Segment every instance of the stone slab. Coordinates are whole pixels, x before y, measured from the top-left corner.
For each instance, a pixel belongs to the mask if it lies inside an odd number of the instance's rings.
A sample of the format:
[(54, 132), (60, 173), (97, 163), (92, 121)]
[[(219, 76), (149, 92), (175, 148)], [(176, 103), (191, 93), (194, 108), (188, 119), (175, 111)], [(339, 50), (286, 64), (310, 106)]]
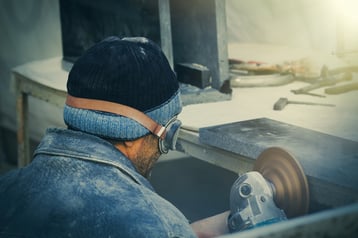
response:
[(199, 142), (226, 150), (254, 159), (256, 159), (264, 149), (275, 146), (283, 148), (291, 153), (300, 163), (309, 180), (309, 184), (312, 195), (317, 202), (322, 202), (328, 206), (337, 206), (358, 201), (358, 142), (353, 141), (334, 136), (308, 129), (266, 118), (243, 121), (203, 128), (199, 129)]

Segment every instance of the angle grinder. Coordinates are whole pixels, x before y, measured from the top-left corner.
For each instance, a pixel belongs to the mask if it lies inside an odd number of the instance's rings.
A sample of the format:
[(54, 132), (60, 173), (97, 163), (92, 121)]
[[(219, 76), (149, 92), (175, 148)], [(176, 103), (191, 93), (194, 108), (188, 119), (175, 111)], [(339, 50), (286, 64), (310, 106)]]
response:
[(283, 149), (278, 147), (272, 147), (263, 151), (256, 160), (254, 166), (253, 170), (242, 175), (235, 181), (231, 188), (230, 197), (230, 215), (228, 219), (228, 227), (231, 232), (241, 231), (278, 222), (302, 215), (307, 214), (309, 203), (309, 192), (307, 180), (302, 168), (299, 163), (290, 153)]

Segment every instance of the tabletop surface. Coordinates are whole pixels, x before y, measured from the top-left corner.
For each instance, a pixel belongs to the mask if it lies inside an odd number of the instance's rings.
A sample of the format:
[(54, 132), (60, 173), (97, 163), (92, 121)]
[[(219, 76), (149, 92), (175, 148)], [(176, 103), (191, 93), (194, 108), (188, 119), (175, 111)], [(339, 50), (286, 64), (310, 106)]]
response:
[(44, 60), (34, 61), (16, 67), (12, 69), (12, 71), (26, 77), (27, 78), (46, 86), (62, 91), (66, 91), (66, 84), (68, 75), (68, 71), (64, 70), (62, 66), (62, 57), (57, 57), (48, 59)]
[[(306, 95), (295, 95), (290, 90), (300, 88), (309, 84), (299, 81), (294, 81), (281, 86), (267, 87), (233, 88), (233, 92), (231, 100), (227, 100), (210, 103), (195, 104), (184, 106), (179, 118), (185, 127), (198, 128), (264, 117), (329, 134), (358, 142), (358, 90), (336, 95), (327, 95), (323, 98)], [(68, 73), (61, 65), (62, 60), (61, 56), (46, 60), (36, 61), (14, 68), (13, 71), (44, 85), (66, 92), (66, 84)], [(290, 100), (334, 104), (334, 107), (289, 104), (281, 111), (277, 111), (273, 110), (273, 104), (281, 97), (285, 97)], [(313, 91), (315, 93), (324, 94), (324, 87)], [(353, 82), (358, 82), (358, 73), (353, 73)]]

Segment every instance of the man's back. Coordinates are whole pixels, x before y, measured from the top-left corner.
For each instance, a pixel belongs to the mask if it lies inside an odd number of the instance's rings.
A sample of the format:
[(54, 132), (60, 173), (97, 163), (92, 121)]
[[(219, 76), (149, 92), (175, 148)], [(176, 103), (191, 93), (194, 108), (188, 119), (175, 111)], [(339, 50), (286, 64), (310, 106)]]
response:
[(0, 237), (191, 237), (195, 236), (184, 216), (171, 204), (156, 194), (146, 179), (137, 173), (132, 164), (117, 150), (109, 143), (97, 137), (69, 130), (49, 130), (36, 152), (34, 161), (26, 168), (10, 172), (0, 179)]

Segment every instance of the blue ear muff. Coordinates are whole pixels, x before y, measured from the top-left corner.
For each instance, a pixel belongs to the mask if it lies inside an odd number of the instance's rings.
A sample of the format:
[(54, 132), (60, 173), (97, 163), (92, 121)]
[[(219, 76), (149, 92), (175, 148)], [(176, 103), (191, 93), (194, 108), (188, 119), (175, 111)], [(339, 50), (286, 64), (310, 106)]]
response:
[(168, 153), (169, 150), (175, 150), (176, 144), (180, 129), (181, 123), (181, 121), (176, 119), (176, 117), (173, 117), (165, 126), (166, 130), (166, 134), (164, 138), (164, 139), (159, 138), (159, 149), (162, 154), (164, 154)]

